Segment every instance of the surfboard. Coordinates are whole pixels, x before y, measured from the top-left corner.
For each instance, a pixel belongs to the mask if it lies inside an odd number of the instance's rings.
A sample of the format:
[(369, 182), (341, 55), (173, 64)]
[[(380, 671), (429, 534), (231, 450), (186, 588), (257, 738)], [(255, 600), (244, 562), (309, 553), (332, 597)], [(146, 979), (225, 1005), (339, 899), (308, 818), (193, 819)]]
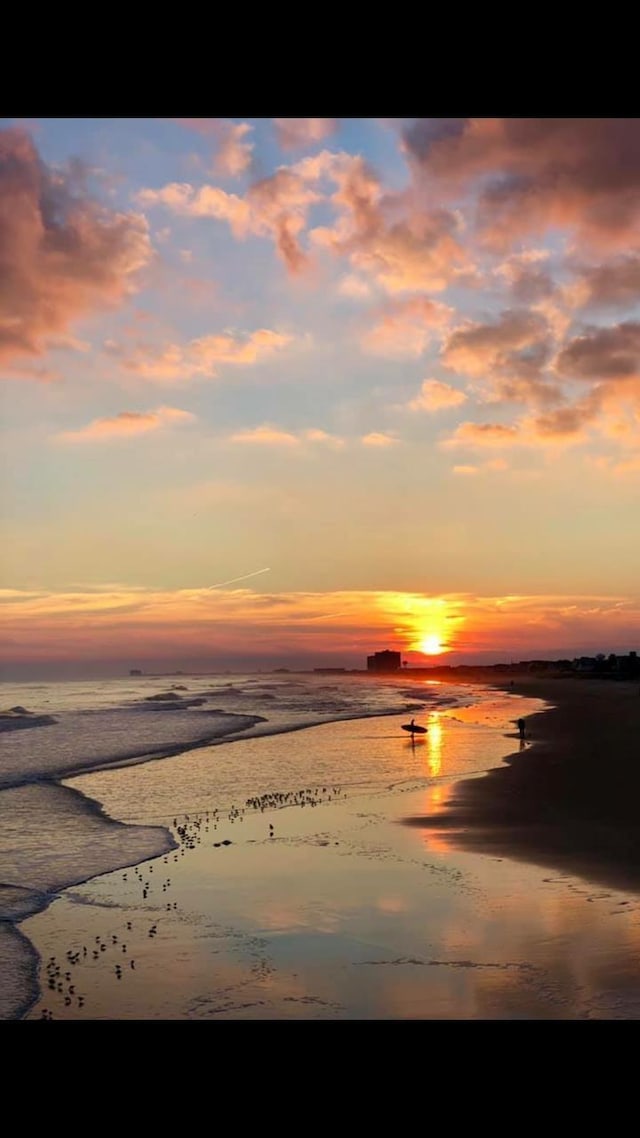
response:
[(419, 725), (405, 724), (407, 725), (402, 725), (402, 729), (410, 733), (422, 734), (427, 733), (428, 728)]

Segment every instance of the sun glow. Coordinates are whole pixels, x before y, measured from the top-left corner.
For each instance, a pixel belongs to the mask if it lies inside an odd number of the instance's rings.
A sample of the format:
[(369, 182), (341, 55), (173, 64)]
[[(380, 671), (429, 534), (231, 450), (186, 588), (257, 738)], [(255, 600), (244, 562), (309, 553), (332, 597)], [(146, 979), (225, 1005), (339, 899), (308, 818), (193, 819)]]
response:
[(437, 635), (429, 635), (418, 641), (418, 650), (425, 655), (438, 655), (442, 653), (444, 649), (440, 639)]
[(428, 656), (436, 656), (447, 653), (455, 649), (455, 634), (452, 641), (452, 632), (460, 632), (460, 623), (464, 623), (460, 602), (457, 598), (431, 597), (413, 593), (387, 593), (381, 599), (381, 605), (389, 616), (401, 617), (393, 632), (406, 641), (406, 651), (413, 652)]

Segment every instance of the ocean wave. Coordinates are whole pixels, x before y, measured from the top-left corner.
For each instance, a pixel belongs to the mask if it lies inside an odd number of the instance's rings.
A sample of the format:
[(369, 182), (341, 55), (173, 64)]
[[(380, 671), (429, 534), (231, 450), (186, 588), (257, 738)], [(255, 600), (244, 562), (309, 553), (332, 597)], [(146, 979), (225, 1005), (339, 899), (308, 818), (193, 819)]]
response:
[(0, 712), (0, 733), (4, 733), (23, 729), (50, 725), (56, 722), (55, 718), (49, 715), (37, 714), (19, 705)]
[(406, 709), (406, 698), (419, 698), (419, 708), (453, 706), (471, 701), (469, 692), (425, 686), (404, 686), (392, 680), (371, 682), (361, 678), (347, 678), (338, 684), (297, 679), (271, 681), (248, 676), (214, 685), (210, 678), (190, 679), (188, 698), (174, 689), (186, 689), (186, 684), (175, 684), (172, 689), (149, 677), (139, 684), (106, 682), (93, 699), (94, 705), (83, 703), (89, 689), (79, 684), (50, 685), (46, 693), (53, 705), (46, 715), (29, 712), (18, 703), (6, 722), (29, 722), (30, 732), (14, 731), (4, 738), (0, 767), (0, 788), (21, 785), (43, 778), (53, 779), (110, 766), (172, 756), (184, 750), (231, 741), (239, 737), (271, 735), (340, 720), (395, 714)]
[(206, 711), (181, 709), (169, 714), (165, 711), (138, 709), (114, 709), (107, 711), (85, 711), (62, 713), (52, 724), (28, 732), (28, 739), (18, 737), (17, 731), (4, 741), (0, 761), (0, 789), (23, 785), (45, 778), (59, 778), (118, 762), (136, 760), (142, 756), (158, 758), (164, 757), (244, 731), (263, 721), (260, 715), (239, 714), (218, 710)]

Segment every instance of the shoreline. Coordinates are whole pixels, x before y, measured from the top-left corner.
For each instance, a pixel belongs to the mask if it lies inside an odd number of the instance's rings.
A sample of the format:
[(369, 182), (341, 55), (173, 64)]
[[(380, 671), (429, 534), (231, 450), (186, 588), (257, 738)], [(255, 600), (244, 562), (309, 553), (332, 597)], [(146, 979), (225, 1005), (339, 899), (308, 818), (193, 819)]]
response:
[[(462, 849), (483, 853), (500, 854), (529, 862), (568, 870), (604, 884), (640, 891), (640, 836), (637, 825), (640, 788), (640, 701), (637, 682), (519, 676), (491, 685), (498, 690), (543, 700), (552, 706), (526, 718), (526, 743), (524, 749), (507, 755), (503, 764), (480, 779), (462, 780), (455, 784), (441, 817), (416, 816), (405, 820), (407, 825), (442, 830)], [(484, 676), (475, 682), (488, 682)]]
[[(144, 822), (124, 821), (83, 787), (84, 780), (96, 775), (107, 776), (152, 768), (168, 759), (198, 760), (198, 756), (229, 743), (259, 745), (271, 738), (276, 746), (278, 740), (309, 730), (353, 725), (358, 731), (370, 722), (373, 731), (383, 730), (383, 723), (406, 714), (397, 709), (359, 714), (340, 715), (329, 721), (316, 721), (280, 726), (250, 734), (251, 728), (206, 740), (198, 740), (154, 753), (66, 769), (49, 777), (2, 787), (2, 801), (8, 811), (5, 829), (7, 839), (20, 814), (33, 826), (39, 820), (37, 841), (48, 853), (45, 867), (25, 878), (26, 869), (6, 868), (0, 906), (4, 920), (4, 934), (10, 939), (24, 944), (23, 922), (44, 911), (70, 891), (111, 873), (122, 872), (169, 854), (177, 847), (176, 837), (166, 819), (155, 819)], [(70, 807), (64, 824), (72, 827), (75, 840), (85, 840), (95, 845), (95, 853), (87, 858), (80, 873), (66, 874), (63, 866), (57, 868), (57, 850), (53, 835), (47, 828), (47, 817), (64, 807), (67, 801)], [(18, 970), (16, 985), (22, 992), (11, 1018), (23, 1018), (39, 997), (31, 984), (34, 960), (25, 960), (25, 970)], [(465, 708), (482, 707), (482, 698), (470, 690)], [(23, 900), (14, 913), (12, 899), (18, 891)], [(100, 862), (105, 856), (113, 860), (110, 869)]]
[[(114, 871), (62, 891), (54, 904), (21, 926), (40, 956), (40, 995), (23, 1019), (379, 1019), (572, 1018), (604, 1013), (608, 1007), (628, 1019), (630, 1002), (601, 984), (603, 952), (611, 962), (612, 976), (632, 949), (617, 946), (620, 923), (635, 936), (640, 910), (627, 899), (566, 878), (544, 879), (537, 867), (464, 852), (437, 834), (424, 835), (401, 824), (405, 814), (425, 808), (434, 815), (444, 806), (450, 787), (464, 777), (477, 777), (503, 760), (511, 745), (511, 725), (520, 708), (499, 692), (484, 712), (435, 716), (428, 741), (414, 747), (384, 718), (326, 724), (302, 736), (275, 739), (262, 771), (253, 766), (264, 740), (244, 740), (242, 762), (257, 787), (290, 788), (294, 768), (300, 781), (288, 809), (281, 802), (290, 795), (270, 791), (228, 809), (208, 778), (206, 757), (190, 751), (171, 771), (164, 765), (86, 776), (83, 789), (113, 817), (149, 824), (170, 801), (176, 809), (172, 827), (179, 847), (127, 872)], [(376, 776), (373, 781), (330, 781), (347, 754)], [(598, 964), (586, 990), (573, 984), (581, 943)], [(262, 781), (273, 758), (288, 754), (294, 764), (280, 767), (277, 780)], [(561, 975), (571, 960), (571, 982), (557, 984), (558, 952)], [(558, 946), (543, 934), (550, 921), (557, 925)], [(205, 780), (198, 785), (187, 777), (200, 769)]]
[[(516, 692), (510, 684), (483, 703), (470, 698), (466, 706), (432, 714), (426, 739), (413, 745), (388, 717), (329, 723), (296, 735), (241, 740), (225, 754), (235, 772), (231, 785), (221, 765), (225, 749), (186, 753), (174, 760), (85, 775), (74, 781), (76, 789), (126, 826), (169, 824), (175, 849), (60, 891), (49, 906), (21, 923), (21, 932), (36, 951), (39, 994), (19, 1018), (92, 1020), (347, 1019), (519, 1019), (636, 1018), (640, 1008), (636, 961), (640, 942), (640, 896), (595, 886), (581, 875), (543, 872), (534, 857), (464, 846), (448, 821), (451, 796), (515, 769), (525, 758), (533, 763), (543, 735), (557, 740), (558, 695), (537, 686)], [(514, 720), (524, 715), (535, 743), (513, 760)], [(405, 825), (408, 816), (433, 823), (427, 830)]]

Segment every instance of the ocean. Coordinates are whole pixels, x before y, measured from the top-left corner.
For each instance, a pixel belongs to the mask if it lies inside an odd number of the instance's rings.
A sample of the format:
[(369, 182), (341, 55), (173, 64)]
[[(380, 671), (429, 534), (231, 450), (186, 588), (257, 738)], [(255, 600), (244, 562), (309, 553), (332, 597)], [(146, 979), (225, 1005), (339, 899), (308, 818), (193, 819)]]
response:
[[(505, 727), (517, 717), (524, 704), (518, 697), (481, 688), (396, 677), (259, 673), (251, 675), (128, 677), (117, 681), (2, 684), (0, 789), (0, 1018), (15, 1019), (26, 1015), (41, 994), (43, 961), (25, 931), (30, 919), (71, 887), (166, 855), (183, 845), (194, 819), (233, 818), (248, 810), (302, 805), (405, 786), (414, 788), (479, 773), (495, 765), (513, 745), (504, 741)], [(414, 716), (431, 727), (427, 751), (401, 734), (400, 723)], [(360, 729), (348, 742), (328, 729), (333, 723), (376, 719), (377, 727), (369, 736)], [(440, 747), (439, 717), (448, 716), (446, 755)], [(283, 734), (297, 732), (294, 746), (284, 746)]]

